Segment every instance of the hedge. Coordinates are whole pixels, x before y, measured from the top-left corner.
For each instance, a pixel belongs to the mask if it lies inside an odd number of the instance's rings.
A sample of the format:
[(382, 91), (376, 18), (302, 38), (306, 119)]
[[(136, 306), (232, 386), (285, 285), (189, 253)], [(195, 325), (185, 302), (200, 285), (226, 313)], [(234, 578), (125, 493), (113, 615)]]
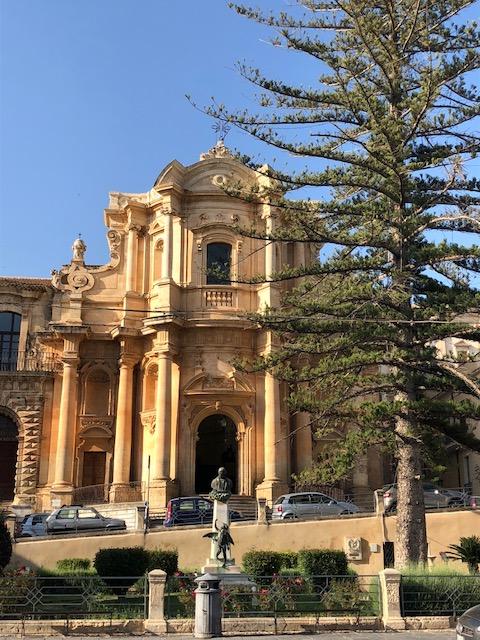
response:
[(141, 547), (134, 547), (130, 548), (108, 548), (99, 550), (96, 554), (94, 561), (94, 566), (98, 574), (106, 585), (110, 588), (112, 592), (118, 595), (124, 595), (129, 588), (136, 582), (138, 578), (146, 573), (149, 563), (149, 559), (148, 552)]
[(175, 550), (169, 550), (155, 549), (147, 552), (148, 556), (148, 566), (147, 570), (150, 571), (156, 569), (160, 569), (166, 572), (169, 577), (178, 572), (178, 552)]
[(348, 575), (348, 561), (346, 555), (343, 551), (324, 549), (303, 549), (297, 553), (297, 566), (300, 574), (308, 577), (319, 576), (343, 576)]

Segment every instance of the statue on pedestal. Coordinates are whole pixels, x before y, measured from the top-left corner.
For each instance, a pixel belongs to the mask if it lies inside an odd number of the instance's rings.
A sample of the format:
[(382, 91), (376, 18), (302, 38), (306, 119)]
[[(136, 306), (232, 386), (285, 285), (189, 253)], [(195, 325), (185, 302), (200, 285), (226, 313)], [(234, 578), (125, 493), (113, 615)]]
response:
[(223, 503), (227, 503), (232, 494), (232, 481), (226, 477), (226, 470), (223, 466), (218, 469), (218, 475), (213, 480), (211, 484), (211, 490), (209, 496), (212, 500), (216, 500)]
[(222, 567), (226, 568), (231, 545), (235, 545), (233, 539), (230, 533), (228, 523), (223, 522), (220, 528), (217, 527), (217, 524), (215, 520), (214, 526), (216, 530), (208, 533), (203, 536), (209, 538), (215, 542), (217, 550), (215, 556), (216, 560), (220, 560), (220, 556), (223, 555), (223, 562)]

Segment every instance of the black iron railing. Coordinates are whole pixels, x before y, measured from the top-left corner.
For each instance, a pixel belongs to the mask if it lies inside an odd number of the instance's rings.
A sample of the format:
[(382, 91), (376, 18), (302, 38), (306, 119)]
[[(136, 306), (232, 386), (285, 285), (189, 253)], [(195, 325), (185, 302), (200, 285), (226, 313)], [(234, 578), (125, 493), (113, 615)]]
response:
[(402, 613), (405, 616), (460, 616), (464, 611), (480, 602), (480, 575), (433, 575), (402, 575), (401, 591)]
[(134, 577), (101, 577), (97, 575), (80, 576), (76, 575), (67, 575), (51, 577), (33, 576), (26, 573), (16, 572), (0, 576), (0, 619), (36, 618), (59, 619), (64, 620), (67, 615), (71, 618), (77, 617), (142, 618), (147, 617), (148, 605), (148, 585), (146, 576)]

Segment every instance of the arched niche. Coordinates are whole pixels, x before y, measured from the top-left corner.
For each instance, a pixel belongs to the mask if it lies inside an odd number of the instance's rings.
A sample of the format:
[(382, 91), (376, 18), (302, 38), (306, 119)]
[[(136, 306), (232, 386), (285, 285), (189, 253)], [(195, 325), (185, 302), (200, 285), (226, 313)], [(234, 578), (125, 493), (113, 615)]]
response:
[(158, 369), (157, 365), (152, 362), (147, 364), (144, 370), (143, 385), (142, 411), (155, 411), (155, 403)]
[(164, 244), (162, 239), (157, 239), (159, 240), (154, 241), (153, 249), (152, 266), (152, 281), (153, 283), (161, 280), (162, 275), (163, 250)]
[(112, 414), (112, 382), (110, 372), (100, 366), (93, 366), (86, 371), (84, 375), (83, 394), (83, 415), (102, 416), (107, 416)]

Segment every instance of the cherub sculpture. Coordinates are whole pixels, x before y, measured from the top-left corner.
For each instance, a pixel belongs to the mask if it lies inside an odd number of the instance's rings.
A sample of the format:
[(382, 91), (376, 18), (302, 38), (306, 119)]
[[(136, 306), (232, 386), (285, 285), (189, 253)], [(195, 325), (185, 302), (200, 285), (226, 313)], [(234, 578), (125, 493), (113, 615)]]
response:
[(222, 567), (226, 569), (227, 563), (227, 554), (230, 550), (230, 546), (235, 544), (229, 532), (229, 525), (224, 522), (220, 528), (217, 527), (217, 521), (215, 521), (215, 529), (217, 529), (202, 536), (208, 538), (215, 540), (217, 549), (215, 558), (220, 561), (220, 556), (223, 555), (223, 562)]

